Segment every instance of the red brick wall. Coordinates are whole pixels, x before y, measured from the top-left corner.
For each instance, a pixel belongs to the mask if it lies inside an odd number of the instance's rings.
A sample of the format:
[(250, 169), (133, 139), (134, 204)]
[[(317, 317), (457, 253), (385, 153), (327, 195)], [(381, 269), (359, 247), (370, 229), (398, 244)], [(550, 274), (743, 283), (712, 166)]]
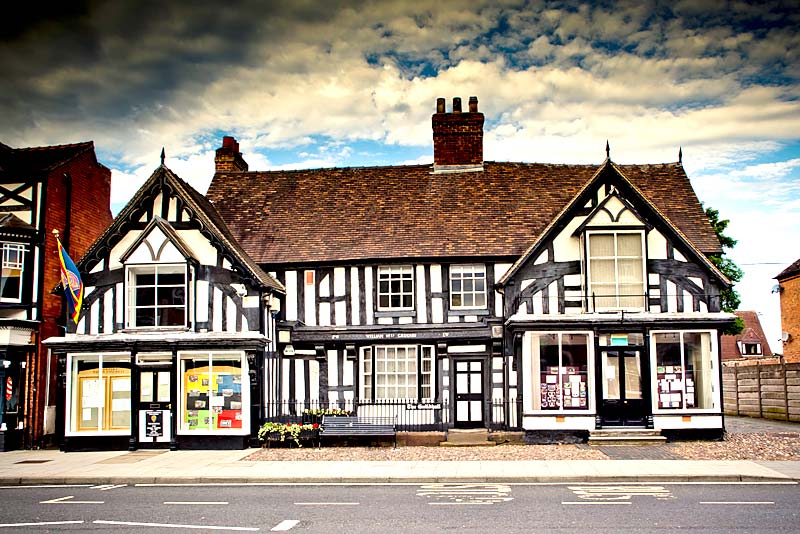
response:
[(782, 331), (790, 333), (790, 339), (783, 343), (783, 355), (787, 363), (800, 363), (800, 275), (796, 275), (779, 282), (783, 289), (780, 295), (781, 317)]
[[(44, 202), (45, 217), (44, 232), (45, 243), (43, 248), (44, 270), (40, 291), (42, 306), (42, 315), (38, 342), (53, 336), (63, 335), (63, 331), (57, 326), (64, 324), (65, 319), (62, 313), (62, 294), (55, 294), (51, 291), (60, 281), (60, 268), (55, 237), (51, 230), (58, 229), (63, 242), (68, 236), (68, 254), (76, 262), (112, 222), (110, 207), (110, 189), (111, 171), (97, 163), (93, 152), (87, 152), (50, 172), (47, 180)], [(55, 359), (51, 362), (49, 378), (47, 375), (47, 347), (39, 344), (36, 362), (29, 362), (29, 375), (33, 377), (33, 391), (29, 391), (28, 426), (32, 443), (37, 443), (43, 434), (45, 404), (55, 405), (56, 400)], [(67, 181), (65, 173), (71, 177), (71, 205), (67, 206)], [(72, 213), (68, 235), (65, 229), (67, 209)], [(50, 380), (50, 396), (46, 400), (46, 383)]]
[(432, 117), (434, 152), (434, 165), (479, 165), (483, 163), (483, 133), (484, 115), (480, 113), (449, 113), (437, 112)]

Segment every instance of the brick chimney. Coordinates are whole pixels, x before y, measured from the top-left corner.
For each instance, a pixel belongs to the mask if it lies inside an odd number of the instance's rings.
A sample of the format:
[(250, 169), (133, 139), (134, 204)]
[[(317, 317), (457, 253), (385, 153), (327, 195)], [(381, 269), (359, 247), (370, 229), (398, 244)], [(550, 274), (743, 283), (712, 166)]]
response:
[(234, 137), (224, 135), (221, 147), (216, 150), (215, 163), (215, 173), (241, 172), (246, 172), (249, 168), (239, 149), (239, 144)]
[[(465, 113), (461, 108), (461, 98), (457, 97), (453, 98), (453, 108), (452, 113), (445, 113), (445, 98), (437, 98), (436, 113), (432, 115), (432, 121), (434, 152), (434, 170), (447, 170), (448, 167), (454, 170), (472, 170), (483, 165), (483, 133), (484, 115), (478, 112), (478, 98), (472, 95), (469, 100), (469, 111)], [(444, 166), (446, 169), (436, 169)]]

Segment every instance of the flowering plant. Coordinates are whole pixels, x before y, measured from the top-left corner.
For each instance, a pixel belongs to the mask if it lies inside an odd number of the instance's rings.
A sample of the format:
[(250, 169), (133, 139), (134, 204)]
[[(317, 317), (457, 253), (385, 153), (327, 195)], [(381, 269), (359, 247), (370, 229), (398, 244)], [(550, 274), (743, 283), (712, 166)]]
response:
[(260, 428), (258, 432), (258, 437), (261, 442), (268, 440), (269, 434), (278, 433), (282, 442), (286, 440), (287, 434), (298, 446), (302, 447), (299, 438), (302, 431), (315, 431), (319, 429), (319, 424), (309, 424), (287, 423), (289, 424), (270, 422), (265, 422)]

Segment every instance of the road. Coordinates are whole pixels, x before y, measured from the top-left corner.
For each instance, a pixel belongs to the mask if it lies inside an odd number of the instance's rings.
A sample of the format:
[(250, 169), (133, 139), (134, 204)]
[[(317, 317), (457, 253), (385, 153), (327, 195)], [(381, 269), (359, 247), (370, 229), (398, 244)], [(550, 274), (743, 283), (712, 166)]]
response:
[(798, 531), (800, 507), (800, 487), (796, 484), (721, 484), (664, 483), (658, 484), (529, 484), (285, 485), (194, 485), (178, 486), (136, 485), (0, 487), (0, 532), (196, 532), (385, 533), (486, 532), (521, 533), (553, 532), (566, 533), (670, 532), (692, 530), (705, 533)]

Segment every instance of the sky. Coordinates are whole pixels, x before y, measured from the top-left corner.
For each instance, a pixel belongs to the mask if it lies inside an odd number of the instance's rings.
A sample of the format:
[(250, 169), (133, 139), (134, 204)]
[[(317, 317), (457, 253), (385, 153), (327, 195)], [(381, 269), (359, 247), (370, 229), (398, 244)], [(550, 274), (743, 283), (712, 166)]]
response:
[(17, 148), (93, 140), (99, 160), (112, 170), (112, 212), (117, 213), (159, 164), (163, 146), (168, 167), (204, 193), (213, 175), (213, 155), (224, 134), (236, 137), (251, 170), (432, 163), (431, 117), (437, 97), (469, 99), (474, 94), (485, 117), (484, 156), (486, 160), (602, 164), (608, 139), (612, 161), (623, 164), (676, 162), (681, 148), (683, 164), (701, 201), (730, 222), (726, 233), (739, 242), (727, 255), (744, 270), (741, 309), (758, 310), (772, 349), (780, 352), (780, 311), (775, 276), (800, 256), (800, 9), (794, 1), (551, 2), (418, 0), (414, 1), (210, 1), (176, 2), (117, 0), (113, 2), (72, 1), (44, 9), (34, 3), (20, 3), (0, 20), (0, 141)]

